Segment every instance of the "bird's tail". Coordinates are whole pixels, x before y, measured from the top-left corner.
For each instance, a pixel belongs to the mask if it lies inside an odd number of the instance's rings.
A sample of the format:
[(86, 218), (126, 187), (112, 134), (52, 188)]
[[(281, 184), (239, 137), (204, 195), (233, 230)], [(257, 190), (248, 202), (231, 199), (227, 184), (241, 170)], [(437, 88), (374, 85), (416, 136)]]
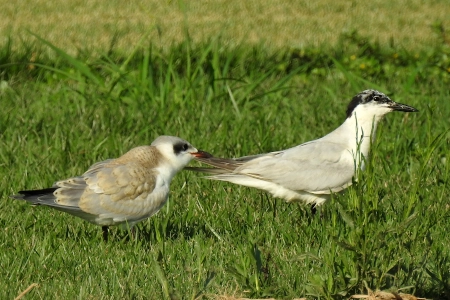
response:
[(206, 173), (212, 175), (222, 174), (229, 173), (229, 171), (222, 169), (217, 168), (199, 167), (186, 167), (183, 169), (190, 171), (198, 172), (202, 173)]
[(210, 175), (215, 175), (228, 174), (233, 173), (234, 170), (240, 166), (243, 162), (233, 159), (229, 159), (214, 157), (211, 156), (206, 158), (198, 157), (194, 158), (195, 160), (208, 165), (212, 167), (185, 167), (185, 169), (190, 171), (206, 173)]
[(53, 199), (55, 198), (53, 194), (53, 192), (58, 188), (56, 187), (50, 187), (52, 188), (47, 188), (39, 190), (35, 190), (19, 191), (19, 193), (15, 195), (11, 195), (10, 197), (17, 200), (24, 200), (33, 204), (36, 205), (44, 204), (47, 200)]

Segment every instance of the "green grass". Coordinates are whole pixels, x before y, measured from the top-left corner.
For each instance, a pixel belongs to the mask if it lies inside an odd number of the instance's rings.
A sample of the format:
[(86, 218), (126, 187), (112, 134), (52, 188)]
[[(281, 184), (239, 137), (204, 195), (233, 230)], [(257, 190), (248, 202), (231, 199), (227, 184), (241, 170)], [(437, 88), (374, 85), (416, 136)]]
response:
[[(352, 45), (358, 56), (346, 46), (329, 53), (288, 51), (272, 53), (260, 48), (225, 48), (214, 42), (194, 46), (186, 42), (164, 53), (147, 46), (137, 47), (134, 56), (73, 57), (56, 48), (57, 58), (39, 57), (35, 66), (8, 64), (25, 58), (3, 46), (0, 121), (0, 299), (12, 299), (34, 282), (40, 286), (27, 293), (26, 299), (172, 299), (217, 298), (222, 295), (253, 297), (346, 299), (353, 294), (366, 292), (366, 288), (400, 290), (423, 297), (442, 299), (450, 296), (449, 203), (449, 136), (450, 96), (445, 47), (434, 49), (420, 57), (395, 49), (377, 48), (375, 44)], [(217, 156), (232, 157), (282, 149), (322, 136), (341, 124), (345, 117), (345, 108), (353, 95), (365, 88), (377, 88), (390, 94), (394, 100), (417, 107), (421, 112), (414, 114), (391, 113), (382, 121), (367, 169), (357, 184), (325, 205), (319, 214), (312, 216), (308, 207), (286, 203), (261, 191), (220, 182), (211, 182), (186, 171), (179, 173), (172, 183), (170, 201), (157, 215), (139, 224), (136, 239), (130, 240), (126, 232), (115, 229), (109, 243), (103, 243), (100, 228), (66, 214), (42, 207), (33, 207), (7, 197), (19, 190), (48, 187), (56, 180), (83, 173), (93, 162), (118, 156), (135, 146), (148, 144), (159, 135), (176, 135)], [(401, 64), (391, 53), (403, 53), (405, 58)]]

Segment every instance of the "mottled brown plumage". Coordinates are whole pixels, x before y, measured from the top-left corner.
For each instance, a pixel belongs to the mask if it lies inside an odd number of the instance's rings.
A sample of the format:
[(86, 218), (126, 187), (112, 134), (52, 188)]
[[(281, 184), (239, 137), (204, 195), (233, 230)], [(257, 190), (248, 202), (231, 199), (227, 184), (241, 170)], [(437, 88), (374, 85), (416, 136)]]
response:
[(83, 175), (59, 181), (50, 188), (40, 190), (20, 191), (18, 195), (10, 196), (15, 199), (25, 200), (35, 205), (43, 205), (52, 207), (84, 219), (92, 223), (103, 226), (104, 233), (108, 229), (104, 226), (127, 224), (131, 227), (138, 222), (151, 216), (160, 210), (167, 200), (171, 181), (175, 174), (188, 164), (194, 156), (205, 157), (209, 155), (205, 152), (199, 151), (187, 142), (177, 137), (160, 136), (149, 146), (142, 146), (132, 149), (117, 159), (109, 159), (92, 165)]

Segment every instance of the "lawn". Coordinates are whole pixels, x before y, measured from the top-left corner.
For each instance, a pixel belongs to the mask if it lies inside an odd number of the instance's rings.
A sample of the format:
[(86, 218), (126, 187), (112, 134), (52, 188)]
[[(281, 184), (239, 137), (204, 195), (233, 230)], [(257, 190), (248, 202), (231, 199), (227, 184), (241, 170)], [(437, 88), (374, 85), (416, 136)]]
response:
[[(236, 45), (227, 36), (203, 41), (193, 35), (165, 46), (134, 37), (125, 44), (115, 44), (109, 53), (84, 50), (76, 54), (66, 42), (56, 43), (51, 33), (28, 34), (23, 48), (15, 49), (18, 38), (0, 46), (0, 250), (0, 299), (12, 299), (35, 283), (23, 299), (184, 299), (271, 298), (346, 299), (355, 294), (367, 294), (367, 288), (396, 291), (437, 299), (450, 298), (449, 178), (450, 62), (445, 27), (428, 45), (419, 38), (415, 49), (379, 44), (364, 30), (341, 35), (323, 49), (312, 42), (303, 47), (275, 42), (267, 47), (260, 43)], [(100, 227), (63, 213), (43, 207), (34, 207), (7, 197), (22, 189), (46, 188), (57, 180), (81, 174), (96, 161), (117, 157), (136, 146), (150, 144), (158, 135), (174, 135), (186, 139), (196, 147), (221, 157), (234, 157), (284, 149), (322, 136), (344, 122), (346, 106), (355, 94), (366, 88), (374, 88), (389, 94), (393, 100), (419, 108), (416, 114), (391, 113), (381, 122), (366, 170), (344, 194), (337, 195), (313, 216), (309, 207), (277, 199), (262, 191), (204, 179), (198, 174), (182, 170), (172, 182), (170, 200), (157, 215), (138, 224), (135, 237), (130, 238), (128, 232), (113, 227), (109, 242), (103, 243)], [(398, 44), (409, 43), (408, 38), (398, 38)], [(145, 31), (133, 26), (143, 36)], [(90, 49), (90, 42), (80, 48)], [(435, 1), (433, 7), (445, 2)], [(438, 16), (428, 21), (440, 21)]]
[(441, 25), (450, 26), (450, 7), (447, 0), (356, 1), (304, 0), (300, 1), (254, 0), (245, 1), (231, 0), (164, 1), (152, 0), (127, 2), (94, 0), (82, 1), (30, 0), (8, 1), (2, 0), (1, 4), (0, 17), (0, 43), (10, 36), (14, 36), (15, 49), (23, 47), (22, 40), (28, 43), (33, 40), (27, 32), (28, 30), (44, 36), (51, 42), (73, 54), (82, 49), (90, 52), (107, 51), (112, 43), (123, 52), (131, 52), (131, 46), (143, 36), (154, 45), (168, 50), (172, 44), (184, 41), (187, 30), (191, 39), (196, 43), (212, 38), (223, 37), (223, 44), (232, 45), (260, 45), (275, 50), (281, 47), (303, 47), (314, 46), (329, 47), (337, 43), (341, 34), (356, 30), (364, 36), (375, 39), (384, 45), (393, 45), (411, 50), (424, 49), (439, 42), (436, 33)]

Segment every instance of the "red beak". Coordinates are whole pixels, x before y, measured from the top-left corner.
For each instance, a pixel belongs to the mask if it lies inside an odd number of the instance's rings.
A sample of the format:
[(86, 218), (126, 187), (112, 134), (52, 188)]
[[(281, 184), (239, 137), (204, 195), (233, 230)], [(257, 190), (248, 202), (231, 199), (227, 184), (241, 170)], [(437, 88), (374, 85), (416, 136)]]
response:
[(198, 152), (192, 153), (190, 154), (194, 156), (194, 157), (203, 158), (209, 158), (213, 157), (212, 155), (207, 152), (199, 150), (198, 151)]

